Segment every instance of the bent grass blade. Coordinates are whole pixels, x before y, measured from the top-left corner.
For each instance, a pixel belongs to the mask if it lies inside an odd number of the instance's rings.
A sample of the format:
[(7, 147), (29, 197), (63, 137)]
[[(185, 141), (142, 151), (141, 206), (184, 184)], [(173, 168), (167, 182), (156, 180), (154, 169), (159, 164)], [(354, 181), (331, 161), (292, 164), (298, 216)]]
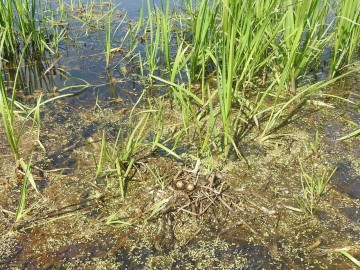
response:
[(24, 174), (23, 182), (21, 190), (20, 197), (15, 217), (15, 222), (17, 222), (27, 215), (28, 212), (32, 210), (31, 206), (29, 209), (25, 210), (27, 191), (28, 183), (30, 183), (37, 193), (39, 192), (36, 186), (33, 176), (31, 172), (31, 165), (32, 155), (31, 155), (29, 164), (26, 164), (21, 158), (18, 162), (22, 169), (25, 173)]
[(340, 253), (346, 257), (358, 267), (360, 268), (360, 261), (353, 256), (348, 252), (351, 249), (347, 248), (344, 248), (340, 249), (336, 249), (335, 251)]
[(152, 210), (150, 214), (146, 219), (145, 221), (148, 221), (159, 213), (166, 205), (170, 200), (169, 198), (165, 198), (167, 199), (163, 199), (156, 202), (155, 203)]

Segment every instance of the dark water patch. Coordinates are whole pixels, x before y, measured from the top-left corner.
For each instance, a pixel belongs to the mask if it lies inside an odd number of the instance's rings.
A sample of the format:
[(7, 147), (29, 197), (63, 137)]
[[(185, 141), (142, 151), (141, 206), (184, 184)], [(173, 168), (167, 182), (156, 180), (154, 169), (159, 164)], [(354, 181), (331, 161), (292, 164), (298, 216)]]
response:
[(342, 212), (353, 222), (358, 223), (360, 224), (360, 208), (357, 206), (351, 206), (347, 207), (341, 208)]
[[(27, 245), (22, 247), (18, 248), (18, 252), (14, 252), (14, 255), (5, 262), (5, 268), (1, 269), (12, 269), (12, 267), (17, 267), (20, 269), (69, 269), (70, 266), (74, 267), (78, 269), (83, 269), (90, 263), (97, 260), (105, 260), (113, 251), (115, 244), (113, 239), (114, 235), (107, 235), (103, 234), (94, 236), (92, 239), (86, 239), (78, 240), (73, 243), (61, 246), (55, 249), (50, 247), (47, 251), (46, 244), (50, 239), (39, 240), (39, 243), (34, 245), (33, 247)], [(28, 253), (24, 259), (22, 252)], [(33, 248), (32, 252), (24, 250)], [(28, 240), (26, 244), (32, 244)]]
[(351, 161), (346, 160), (341, 162), (337, 164), (337, 169), (332, 179), (332, 182), (335, 186), (338, 191), (348, 194), (351, 198), (358, 199), (360, 198), (360, 176), (358, 172), (354, 166), (353, 168), (353, 162)]
[(136, 247), (132, 249), (124, 249), (116, 253), (117, 261), (123, 264), (119, 269), (206, 269), (244, 269), (249, 270), (258, 269), (262, 269), (274, 263), (269, 253), (268, 247), (246, 244), (240, 246), (234, 245), (230, 245), (224, 242), (218, 241), (201, 241), (189, 246), (178, 247), (176, 250), (157, 251), (153, 248), (145, 247)]
[(136, 247), (130, 250), (128, 249), (123, 249), (118, 252), (115, 254), (116, 258), (116, 261), (122, 264), (122, 266), (118, 269), (135, 269), (133, 270), (140, 269), (144, 269), (146, 263), (151, 256), (155, 254), (156, 250), (154, 248), (142, 247)]
[(231, 247), (227, 250), (223, 251), (217, 251), (216, 256), (220, 261), (228, 260), (230, 263), (241, 257), (246, 259), (246, 265), (242, 269), (250, 270), (255, 269), (261, 269), (266, 266), (270, 265), (271, 257), (268, 248), (263, 246), (247, 245), (242, 246), (235, 246)]

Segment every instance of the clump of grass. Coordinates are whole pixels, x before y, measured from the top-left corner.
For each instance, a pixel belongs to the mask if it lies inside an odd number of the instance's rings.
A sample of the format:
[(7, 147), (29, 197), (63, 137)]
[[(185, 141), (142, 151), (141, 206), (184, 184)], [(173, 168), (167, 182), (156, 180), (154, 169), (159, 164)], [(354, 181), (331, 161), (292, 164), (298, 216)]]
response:
[(152, 109), (146, 110), (141, 110), (137, 113), (134, 112), (137, 106), (143, 98), (145, 92), (144, 91), (134, 106), (128, 118), (127, 129), (122, 124), (120, 127), (114, 143), (108, 142), (104, 130), (102, 134), (101, 146), (98, 160), (95, 161), (96, 173), (96, 177), (103, 175), (114, 174), (117, 176), (119, 183), (119, 188), (122, 199), (124, 199), (126, 191), (127, 181), (130, 177), (131, 170), (136, 168), (136, 161), (139, 157), (141, 153), (148, 153), (160, 149), (175, 157), (180, 158), (176, 153), (161, 143), (161, 140), (163, 136), (163, 125), (162, 110), (156, 110)]
[(326, 168), (312, 166), (310, 172), (307, 171), (301, 163), (301, 176), (302, 196), (299, 200), (299, 203), (304, 212), (311, 214), (309, 215), (314, 215), (316, 211), (316, 208), (322, 196), (326, 194), (329, 190), (328, 184), (329, 184), (331, 178), (335, 172), (336, 168), (334, 170), (330, 171)]
[[(119, 129), (118, 134), (115, 141), (112, 145), (108, 143), (105, 136), (105, 132), (103, 132), (100, 153), (98, 161), (95, 163), (96, 167), (96, 177), (102, 174), (114, 174), (118, 177), (120, 194), (123, 200), (125, 198), (126, 186), (126, 181), (135, 162), (135, 155), (141, 150), (146, 147), (145, 140), (149, 134), (149, 131), (145, 128), (149, 123), (150, 113), (144, 113), (135, 126), (125, 138), (125, 130), (122, 128)], [(129, 120), (131, 125), (134, 123), (130, 120)]]
[(307, 74), (311, 67), (315, 68), (318, 67), (325, 47), (328, 43), (332, 36), (329, 26), (326, 26), (326, 21), (329, 10), (329, 5), (328, 1), (317, 1), (305, 0), (296, 2), (289, 0), (282, 7), (284, 10), (283, 21), (281, 22), (283, 31), (281, 41), (274, 44), (275, 48), (275, 58), (280, 71), (280, 87), (286, 86), (291, 92), (296, 93), (298, 76)]
[[(63, 95), (51, 98), (41, 102), (42, 96), (40, 95), (34, 108), (30, 109), (17, 102), (15, 99), (16, 88), (13, 88), (11, 98), (7, 97), (6, 90), (3, 81), (2, 74), (0, 74), (0, 113), (2, 117), (3, 122), (7, 139), (13, 153), (16, 164), (20, 159), (20, 143), (29, 118), (32, 122), (32, 126), (30, 126), (30, 130), (36, 127), (37, 131), (37, 143), (44, 149), (43, 145), (40, 141), (40, 134), (41, 122), (40, 113), (41, 107), (47, 103), (65, 96), (69, 96), (72, 94)], [(21, 114), (26, 116), (22, 118), (22, 122), (17, 128), (16, 121), (16, 116)], [(14, 83), (16, 85), (16, 78)]]
[[(236, 150), (236, 142), (246, 126), (255, 125), (259, 131), (259, 142), (263, 142), (284, 123), (285, 119), (301, 107), (302, 102), (347, 73), (329, 80), (317, 81), (314, 75), (320, 68), (326, 67), (326, 52), (331, 45), (330, 41), (336, 36), (329, 18), (333, 7), (331, 1), (291, 1), (270, 0), (266, 1), (204, 1), (195, 2), (186, 2), (184, 15), (180, 13), (178, 26), (182, 32), (177, 31), (178, 48), (168, 68), (169, 79), (164, 76), (152, 76), (157, 80), (168, 84), (170, 97), (180, 109), (186, 134), (192, 129), (197, 129), (198, 138), (213, 138), (217, 148), (226, 156), (230, 153), (230, 149)], [(154, 19), (149, 32), (150, 40), (156, 41), (158, 36), (165, 36), (161, 29), (162, 22)], [(217, 123), (213, 129), (202, 129), (194, 114), (209, 119), (210, 123)], [(348, 40), (355, 43), (358, 39), (355, 34), (348, 36)], [(193, 83), (201, 83), (200, 91), (194, 91)], [(148, 57), (154, 64), (152, 70), (156, 69), (157, 58)], [(156, 56), (160, 46), (151, 46), (156, 49), (149, 55)], [(341, 0), (341, 5), (350, 5)], [(359, 9), (353, 9), (356, 15)], [(256, 98), (249, 99), (250, 95)], [(355, 26), (357, 20), (354, 16)], [(222, 127), (217, 129), (219, 123)], [(201, 107), (201, 113), (197, 110)], [(212, 134), (207, 133), (211, 130)]]

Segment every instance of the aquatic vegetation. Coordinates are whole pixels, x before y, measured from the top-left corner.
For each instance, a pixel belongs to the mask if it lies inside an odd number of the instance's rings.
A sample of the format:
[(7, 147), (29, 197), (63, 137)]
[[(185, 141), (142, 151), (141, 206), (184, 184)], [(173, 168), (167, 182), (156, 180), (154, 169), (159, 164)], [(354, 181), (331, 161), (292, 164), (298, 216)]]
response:
[(154, 14), (151, 8), (150, 4), (150, 0), (147, 0), (148, 16), (144, 32), (146, 33), (149, 32), (149, 36), (145, 38), (145, 55), (147, 60), (144, 64), (147, 68), (149, 75), (150, 82), (152, 82), (151, 76), (152, 76), (157, 68), (158, 68), (159, 58), (158, 52), (160, 48), (161, 28), (161, 24), (160, 17), (156, 13)]
[[(312, 82), (311, 76), (320, 68), (327, 68), (322, 60), (334, 34), (328, 22), (331, 6), (327, 1), (299, 1), (295, 3), (291, 0), (284, 2), (274, 0), (265, 2), (259, 1), (215, 1), (211, 4), (207, 1), (201, 1), (195, 8), (192, 3), (187, 3), (185, 11), (186, 23), (180, 23), (184, 28), (184, 35), (176, 37), (180, 40), (178, 49), (173, 62), (174, 66), (170, 73), (171, 96), (177, 99), (174, 94), (176, 87), (185, 93), (182, 80), (175, 81), (175, 77), (181, 78), (185, 74), (185, 81), (190, 85), (200, 79), (201, 83), (200, 95), (189, 94), (190, 99), (176, 102), (181, 108), (183, 116), (194, 114), (194, 101), (198, 101), (197, 97), (203, 101), (199, 105), (207, 104), (204, 98), (206, 91), (205, 81), (213, 81), (209, 88), (212, 93), (217, 92), (217, 102), (213, 104), (213, 108), (219, 108), (212, 118), (219, 119), (222, 124), (222, 129), (212, 136), (217, 136), (221, 133), (222, 143), (217, 145), (227, 156), (231, 145), (235, 148), (234, 137), (246, 122), (253, 121), (259, 126), (259, 119), (267, 119), (259, 135), (259, 142), (265, 141), (287, 115), (291, 114), (293, 109), (307, 97), (314, 94), (341, 77), (337, 77), (332, 80)], [(244, 120), (243, 109), (252, 103), (251, 112)], [(256, 100), (248, 100), (248, 96), (256, 92)], [(349, 35), (355, 43), (358, 39), (356, 35)], [(184, 43), (188, 44), (185, 50), (181, 49)], [(163, 82), (167, 80), (156, 78)], [(215, 20), (221, 24), (214, 24)], [(185, 124), (187, 131), (189, 125)], [(180, 61), (182, 66), (178, 68)]]
[[(122, 51), (122, 44), (117, 48), (112, 48), (112, 44), (113, 38), (117, 33), (117, 32), (122, 25), (125, 19), (126, 19), (126, 15), (123, 15), (122, 18), (115, 29), (113, 31), (112, 26), (112, 22), (114, 21), (113, 16), (113, 14), (116, 9), (119, 5), (116, 5), (109, 10), (106, 15), (107, 17), (107, 23), (105, 31), (105, 53), (106, 65), (106, 69), (109, 70), (110, 66), (110, 61), (111, 55), (119, 51)], [(112, 6), (112, 2), (110, 2), (109, 5)], [(126, 37), (122, 40), (124, 41)]]
[[(7, 139), (12, 151), (17, 164), (21, 158), (19, 146), (23, 137), (24, 132), (26, 128), (32, 130), (35, 126), (37, 129), (37, 137), (36, 141), (40, 147), (44, 150), (45, 149), (40, 140), (41, 117), (40, 116), (41, 107), (48, 103), (61, 98), (70, 96), (73, 94), (68, 94), (62, 95), (55, 97), (42, 101), (42, 97), (41, 95), (37, 98), (36, 105), (32, 108), (27, 107), (15, 100), (15, 97), (17, 89), (15, 88), (12, 89), (12, 94), (10, 98), (7, 95), (5, 86), (3, 80), (2, 74), (0, 72), (0, 89), (1, 93), (0, 98), (0, 114), (1, 114)], [(28, 120), (31, 120), (32, 125), (28, 125)], [(16, 123), (16, 119), (19, 119), (19, 123)], [(16, 84), (16, 75), (14, 84)]]
[(112, 45), (111, 42), (111, 17), (109, 14), (108, 18), (108, 22), (107, 27), (105, 34), (105, 51), (106, 65), (106, 69), (109, 69), (111, 52)]
[[(209, 157), (216, 152), (226, 157), (231, 153), (241, 156), (238, 146), (239, 142), (249, 129), (255, 126), (259, 142), (264, 142), (297, 110), (301, 107), (306, 99), (348, 73), (335, 77), (331, 80), (316, 80), (314, 74), (320, 69), (329, 68), (324, 60), (327, 50), (332, 49), (341, 51), (341, 43), (332, 47), (331, 40), (349, 40), (348, 64), (352, 57), (358, 39), (357, 30), (358, 12), (355, 4), (342, 4), (336, 9), (339, 15), (334, 18), (329, 17), (334, 8), (329, 1), (281, 1), (277, 0), (261, 1), (237, 1), (229, 0), (185, 2), (182, 8), (170, 7), (171, 3), (167, 1), (160, 7), (152, 7), (151, 0), (146, 0), (147, 18), (144, 17), (144, 8), (141, 9), (139, 20), (135, 23), (129, 22), (129, 28), (121, 41), (120, 50), (124, 44), (128, 44), (127, 61), (137, 61), (142, 76), (147, 76), (152, 85), (156, 82), (166, 83), (168, 90), (163, 97), (180, 113), (183, 129), (174, 134), (173, 138), (164, 138), (164, 121), (146, 117), (139, 118), (141, 125), (153, 121), (158, 125), (157, 134), (153, 137), (152, 149), (159, 148), (179, 159), (176, 153), (166, 146), (166, 142), (173, 141), (185, 145), (191, 141), (197, 152), (196, 156)], [(118, 6), (110, 2), (89, 1), (70, 1), (69, 7), (74, 10), (79, 9), (84, 11), (79, 18), (73, 14), (74, 18), (103, 30), (105, 35), (105, 67), (109, 69), (111, 56), (117, 51), (111, 45), (126, 16), (122, 16), (114, 30), (114, 12)], [(119, 159), (118, 170), (124, 161), (131, 161), (132, 146), (144, 143), (135, 139), (124, 144), (123, 157)], [(100, 175), (103, 168), (104, 158), (100, 158), (96, 166), (96, 175)], [(164, 110), (164, 105), (154, 103), (150, 110), (160, 112)], [(339, 60), (331, 72), (335, 72), (344, 66), (345, 62)], [(61, 14), (66, 12), (63, 0), (58, 2)], [(132, 131), (141, 132), (142, 128), (137, 123)], [(340, 38), (346, 22), (346, 38)], [(108, 149), (104, 146), (102, 157)], [(112, 157), (113, 165), (117, 158)], [(27, 7), (36, 8), (28, 3)]]
[[(52, 268), (90, 268), (111, 259), (104, 267), (110, 269), (145, 267), (150, 269), (191, 268), (227, 269), (256, 268), (271, 265), (276, 268), (312, 268), (331, 267), (346, 269), (356, 266), (357, 242), (350, 248), (334, 248), (352, 244), (357, 233), (357, 199), (358, 144), (335, 141), (339, 134), (347, 134), (339, 140), (353, 138), (359, 134), (357, 116), (358, 67), (351, 65), (358, 55), (358, 1), (262, 0), (224, 0), (144, 1), (141, 10), (120, 11), (118, 1), (88, 0), (54, 0), (41, 4), (36, 2), (35, 24), (38, 29), (23, 41), (19, 32), (12, 45), (7, 40), (8, 31), (0, 31), (0, 98), (2, 153), (0, 183), (0, 230), (16, 229), (18, 233), (9, 235), (15, 247), (0, 246), (0, 268), (6, 266)], [(32, 38), (41, 32), (46, 27), (44, 48), (33, 47)], [(5, 46), (13, 46), (15, 54), (10, 57)], [(341, 79), (351, 90), (334, 84)], [(36, 175), (36, 167), (45, 174), (40, 180)], [(212, 239), (220, 239), (214, 248)], [(16, 161), (15, 176), (12, 155)], [(33, 247), (38, 252), (28, 254)], [(315, 138), (309, 142), (309, 134)]]
[[(15, 0), (0, 1), (0, 28), (6, 37), (3, 50), (4, 49), (8, 55), (16, 55), (21, 48), (25, 47), (30, 50), (31, 49), (34, 53), (38, 51), (42, 54), (46, 51), (53, 52), (53, 49), (57, 50), (58, 43), (63, 35), (63, 30), (59, 31), (56, 26), (50, 29), (56, 29), (52, 32), (47, 26), (47, 21), (44, 14), (46, 8), (41, 1), (35, 0), (27, 0), (23, 1)], [(26, 46), (26, 42), (31, 41), (31, 46)], [(30, 35), (32, 39), (28, 39)]]
[(166, 176), (161, 176), (155, 167), (153, 170), (149, 165), (145, 164), (144, 164), (155, 180), (156, 184), (158, 184), (161, 188), (163, 191), (165, 188), (165, 182)]
[(106, 142), (105, 132), (103, 132), (101, 143), (101, 150), (100, 150), (98, 162), (95, 161), (96, 173), (96, 177), (115, 173), (118, 178), (121, 197), (123, 199), (125, 198), (126, 186), (126, 181), (128, 178), (131, 169), (133, 169), (135, 161), (135, 155), (144, 148), (146, 147), (144, 140), (148, 138), (149, 133), (145, 128), (149, 121), (150, 113), (144, 114), (128, 136), (124, 135), (125, 130), (122, 128), (119, 129), (117, 137), (115, 141), (112, 145)]

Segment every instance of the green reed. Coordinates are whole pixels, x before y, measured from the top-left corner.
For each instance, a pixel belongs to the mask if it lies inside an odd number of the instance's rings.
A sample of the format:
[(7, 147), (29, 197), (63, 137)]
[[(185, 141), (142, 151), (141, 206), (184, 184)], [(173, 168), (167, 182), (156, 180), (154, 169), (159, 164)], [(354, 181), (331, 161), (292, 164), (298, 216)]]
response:
[[(110, 61), (112, 53), (117, 52), (115, 51), (119, 48), (112, 49), (112, 42), (114, 37), (126, 18), (125, 14), (117, 25), (117, 26), (113, 31), (112, 27), (112, 24), (114, 20), (113, 15), (115, 9), (120, 5), (116, 5), (108, 11), (106, 12), (107, 20), (105, 31), (105, 55), (106, 69), (109, 70), (110, 66)], [(108, 5), (112, 5), (112, 1), (110, 1)], [(122, 44), (118, 47), (121, 49)]]
[[(135, 50), (139, 43), (138, 40), (139, 34), (143, 26), (144, 20), (144, 10), (143, 5), (140, 9), (140, 12), (138, 20), (134, 23), (131, 21), (129, 21), (129, 28), (125, 36), (126, 39), (128, 36), (128, 46), (129, 54), (133, 52)], [(141, 65), (140, 65), (141, 67), (143, 66)]]
[(201, 2), (199, 8), (193, 9), (192, 5), (187, 5), (188, 9), (186, 15), (190, 16), (190, 30), (192, 34), (192, 38), (191, 43), (193, 47), (192, 55), (190, 65), (191, 78), (193, 79), (198, 78), (199, 70), (201, 67), (201, 62), (204, 57), (206, 63), (210, 55), (206, 54), (206, 50), (210, 49), (215, 46), (214, 42), (214, 38), (216, 34), (216, 17), (218, 10), (218, 5), (211, 7), (209, 0), (205, 0)]
[[(236, 153), (239, 136), (248, 126), (255, 125), (259, 128), (259, 141), (265, 141), (303, 101), (339, 78), (335, 73), (351, 62), (359, 42), (360, 29), (359, 0), (350, 1), (340, 0), (336, 6), (336, 15), (334, 19), (330, 16), (334, 10), (333, 1), (288, 0), (284, 1), (276, 0), (219, 0), (185, 1), (185, 9), (171, 10), (169, 0), (160, 8), (151, 9), (151, 1), (147, 0), (148, 18), (144, 19), (143, 8), (137, 23), (130, 25), (124, 40), (129, 40), (129, 54), (136, 50), (139, 62), (141, 73), (148, 75), (152, 83), (154, 79), (167, 84), (171, 109), (174, 105), (180, 111), (183, 133), (176, 133), (176, 141), (184, 135), (187, 139), (193, 141), (200, 155), (209, 155), (210, 149), (216, 148), (227, 156), (233, 148)], [(47, 36), (40, 24), (41, 12), (37, 12), (39, 0), (21, 1), (0, 1), (0, 26), (4, 34), (4, 48), (17, 49), (25, 33), (31, 33), (33, 41)], [(97, 25), (104, 22), (105, 50), (106, 69), (110, 66), (113, 38), (123, 19), (113, 32), (112, 28), (114, 7), (105, 2), (89, 0), (84, 3), (78, 2), (86, 11), (80, 19), (86, 24)], [(314, 76), (320, 69), (327, 68), (327, 50), (332, 51), (330, 65), (330, 74), (334, 79), (326, 81), (315, 81)], [(164, 132), (159, 132), (153, 143), (152, 147), (166, 147), (160, 142)], [(40, 41), (38, 47), (42, 50), (52, 49), (48, 43)], [(145, 45), (140, 44), (137, 39), (142, 33)], [(63, 1), (59, 0), (60, 11), (63, 15)], [(159, 112), (165, 109), (158, 107), (150, 109)], [(144, 125), (151, 120), (139, 118)], [(60, 31), (55, 36), (60, 37), (65, 33)], [(15, 31), (20, 32), (14, 38)], [(142, 129), (135, 125), (137, 131)], [(76, 3), (71, 1), (72, 7)]]
[(143, 142), (147, 138), (144, 126), (149, 116), (145, 114), (132, 130), (128, 137), (124, 137), (124, 129), (120, 128), (115, 142), (111, 144), (106, 140), (105, 131), (103, 131), (98, 162), (95, 161), (96, 173), (96, 177), (103, 175), (114, 174), (117, 176), (119, 184), (119, 189), (122, 199), (125, 199), (126, 185), (126, 181), (128, 178), (130, 171), (133, 167), (135, 160), (135, 155), (146, 146)]
[(0, 88), (1, 92), (0, 99), (0, 112), (2, 117), (5, 130), (7, 139), (10, 146), (12, 150), (15, 160), (19, 160), (20, 156), (19, 149), (20, 135), (22, 132), (23, 126), (18, 133), (16, 130), (15, 123), (14, 107), (15, 97), (15, 92), (14, 90), (12, 96), (9, 101), (7, 96), (5, 87), (3, 81), (2, 74), (0, 74)]
[(155, 70), (158, 68), (159, 58), (159, 53), (161, 38), (161, 19), (157, 12), (154, 13), (151, 9), (151, 5), (150, 0), (147, 0), (148, 17), (144, 32), (150, 34), (144, 38), (146, 43), (145, 46), (146, 64), (148, 69), (148, 73), (150, 81), (152, 82), (151, 76), (154, 75)]
[[(1, 93), (0, 98), (0, 112), (2, 117), (7, 139), (9, 144), (11, 148), (16, 162), (20, 159), (19, 145), (21, 136), (24, 130), (25, 124), (24, 122), (17, 131), (15, 123), (15, 101), (16, 89), (18, 81), (18, 77), (20, 68), (20, 65), (18, 65), (13, 82), (13, 86), (12, 93), (10, 98), (8, 98), (3, 80), (3, 75), (0, 71), (0, 89)], [(7, 36), (7, 32), (3, 32), (0, 45), (1, 57), (3, 56), (3, 49), (6, 45), (5, 40)], [(30, 35), (24, 49), (19, 62), (21, 62), (23, 58), (30, 39), (32, 35)]]
[[(205, 51), (217, 69), (217, 81), (221, 114), (221, 121), (223, 125), (225, 151), (226, 155), (234, 135), (239, 128), (236, 123), (241, 123), (240, 119), (235, 119), (238, 114), (236, 101), (240, 102), (238, 106), (243, 107), (244, 97), (248, 86), (256, 87), (258, 79), (261, 73), (265, 73), (268, 79), (263, 82), (268, 85), (265, 91), (259, 92), (251, 117), (258, 116), (260, 112), (270, 111), (271, 112), (260, 137), (262, 141), (267, 134), (271, 133), (275, 125), (285, 116), (292, 111), (294, 105), (335, 80), (312, 83), (307, 79), (309, 72), (316, 72), (323, 63), (321, 61), (325, 50), (333, 36), (330, 26), (327, 22), (331, 10), (329, 1), (290, 1), (282, 2), (277, 0), (269, 1), (229, 1), (215, 1), (213, 10), (218, 11), (220, 24), (222, 31), (212, 29), (208, 30), (216, 40), (212, 42), (213, 46)], [(211, 26), (212, 17), (199, 12)], [(285, 90), (289, 90), (294, 95), (289, 97)], [(357, 40), (357, 36), (353, 36), (353, 40)], [(197, 53), (190, 56), (196, 58)], [(297, 93), (298, 87), (301, 93)], [(272, 103), (269, 108), (270, 99)]]
[[(41, 122), (40, 113), (41, 109), (44, 105), (57, 99), (73, 95), (71, 94), (61, 95), (42, 101), (42, 95), (37, 99), (36, 106), (32, 108), (30, 108), (16, 101), (16, 94), (18, 90), (18, 82), (20, 77), (21, 64), (26, 54), (26, 50), (29, 45), (32, 36), (30, 34), (26, 43), (20, 56), (18, 65), (12, 81), (13, 88), (12, 89), (11, 96), (8, 97), (6, 88), (4, 82), (3, 73), (0, 72), (0, 111), (7, 139), (13, 153), (15, 160), (17, 166), (21, 159), (20, 152), (20, 144), (24, 131), (30, 119), (33, 124), (28, 128), (32, 130), (35, 126), (37, 130), (37, 136), (36, 141), (43, 150), (44, 148), (40, 140), (40, 132)], [(0, 59), (2, 59), (4, 53), (3, 48), (5, 41), (6, 33), (3, 31), (0, 43)], [(30, 178), (30, 182), (36, 190), (35, 184)], [(2, 63), (0, 60), (0, 71), (2, 70)], [(17, 124), (17, 119), (21, 119), (21, 121)]]
[(111, 39), (111, 17), (109, 14), (108, 18), (107, 29), (106, 27), (105, 34), (105, 53), (106, 65), (106, 69), (109, 69), (111, 52), (111, 46), (112, 48)]
[(352, 60), (356, 50), (359, 46), (360, 40), (360, 0), (347, 1), (343, 0), (338, 2), (337, 11), (335, 21), (335, 42), (332, 54), (330, 68), (330, 76), (334, 77), (337, 71), (345, 65), (349, 64)]
[[(293, 0), (287, 0), (284, 9), (284, 13), (282, 22), (282, 27), (283, 31), (280, 37), (281, 42), (272, 45), (276, 48), (275, 53), (276, 64), (280, 71), (279, 86), (283, 88), (283, 85), (288, 88), (290, 92), (295, 93), (297, 87), (296, 83), (301, 75), (306, 75), (311, 68), (318, 67), (325, 47), (329, 42), (332, 36), (329, 30), (329, 26), (326, 27), (326, 20), (329, 13), (329, 5), (328, 1), (313, 0), (306, 0), (294, 2)], [(317, 72), (317, 70), (312, 71)]]
[(163, 9), (156, 9), (156, 15), (159, 19), (159, 23), (158, 27), (161, 27), (160, 31), (161, 35), (160, 40), (160, 50), (165, 60), (167, 68), (169, 71), (171, 70), (170, 55), (171, 48), (170, 48), (172, 36), (171, 34), (172, 30), (172, 22), (173, 20), (169, 13), (170, 12), (170, 8), (169, 7), (170, 3), (168, 0), (166, 3), (165, 10)]

